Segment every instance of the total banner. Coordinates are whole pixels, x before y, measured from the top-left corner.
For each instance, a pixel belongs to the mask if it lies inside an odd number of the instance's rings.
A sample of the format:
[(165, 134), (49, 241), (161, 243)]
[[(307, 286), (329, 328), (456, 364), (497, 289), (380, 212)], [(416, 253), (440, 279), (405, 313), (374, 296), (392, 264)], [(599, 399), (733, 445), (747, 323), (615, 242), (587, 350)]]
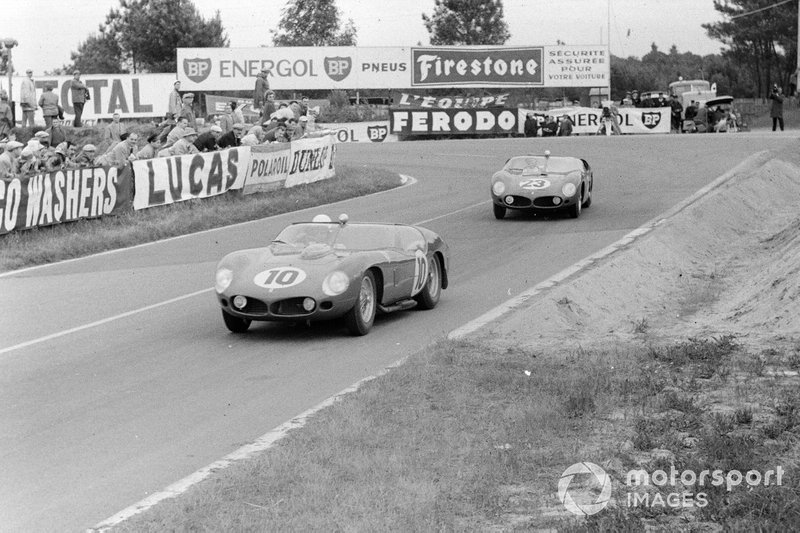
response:
[[(139, 75), (121, 74), (94, 74), (82, 76), (81, 80), (87, 87), (90, 97), (84, 106), (82, 118), (90, 122), (97, 119), (110, 119), (117, 110), (123, 118), (164, 117), (168, 109), (168, 96), (176, 79), (175, 74), (143, 74)], [(44, 76), (35, 79), (36, 97), (38, 102), (46, 83), (53, 86), (53, 90), (59, 97), (59, 103), (64, 109), (66, 115), (74, 115), (75, 111), (72, 103), (70, 87), (71, 76)], [(14, 98), (18, 104), (23, 77), (17, 76), (11, 79)], [(41, 108), (37, 108), (35, 118), (37, 122), (44, 123)], [(18, 112), (18, 121), (22, 115)]]
[[(644, 108), (622, 107), (617, 109), (617, 120), (622, 134), (662, 134), (670, 132), (671, 122), (671, 111), (670, 107), (654, 108)], [(569, 116), (573, 123), (573, 134), (596, 134), (600, 127), (601, 109), (584, 107), (570, 107), (543, 111), (518, 108), (518, 132), (523, 134), (525, 120), (528, 113), (532, 113), (541, 119), (550, 115), (557, 119), (565, 115)]]
[(122, 168), (103, 167), (63, 170), (0, 181), (0, 234), (5, 234), (15, 230), (21, 230), (108, 215), (113, 215), (131, 209), (131, 193), (133, 185), (130, 167), (126, 166)]
[(394, 142), (398, 140), (397, 135), (389, 134), (389, 121), (378, 121), (351, 123), (319, 123), (316, 125), (324, 131), (328, 129), (338, 143), (365, 142), (381, 143), (384, 142)]
[(177, 48), (178, 77), (184, 90), (211, 91), (253, 90), (256, 76), (264, 70), (272, 90), (398, 89), (429, 87), (608, 87), (610, 77), (610, 58), (607, 45), (577, 45), (573, 46), (553, 46), (365, 47), (269, 47), (247, 48)]
[(243, 188), (250, 158), (248, 147), (237, 147), (216, 152), (132, 161), (135, 187), (133, 206), (136, 210), (194, 199), (210, 197)]
[[(390, 133), (402, 136), (429, 135), (442, 134), (446, 135), (459, 134), (514, 134), (518, 132), (524, 123), (525, 113), (518, 113), (518, 108), (460, 109), (408, 109), (390, 108)], [(523, 122), (519, 123), (520, 117)]]

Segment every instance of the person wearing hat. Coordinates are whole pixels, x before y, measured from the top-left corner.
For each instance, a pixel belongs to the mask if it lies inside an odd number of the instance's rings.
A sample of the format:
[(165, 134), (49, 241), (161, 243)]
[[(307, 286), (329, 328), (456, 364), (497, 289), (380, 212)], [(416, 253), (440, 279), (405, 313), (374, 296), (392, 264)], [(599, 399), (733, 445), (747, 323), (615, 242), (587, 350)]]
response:
[(74, 165), (79, 168), (86, 168), (94, 166), (94, 162), (96, 157), (96, 149), (95, 145), (91, 144), (85, 144), (74, 160)]
[(70, 97), (75, 115), (73, 123), (73, 127), (82, 127), (82, 115), (85, 103), (87, 101), (88, 93), (88, 88), (80, 79), (81, 74), (79, 70), (75, 70), (73, 73), (73, 79), (69, 81), (70, 89)]
[(183, 134), (182, 138), (178, 139), (171, 147), (167, 148), (170, 156), (174, 156), (199, 153), (199, 151), (193, 142), (197, 139), (197, 133), (194, 128), (187, 127)]
[(8, 135), (13, 127), (14, 126), (13, 121), (12, 109), (8, 102), (8, 96), (4, 90), (0, 97), (0, 137), (4, 137)]
[(135, 159), (134, 148), (135, 150), (138, 140), (138, 134), (132, 131), (125, 139), (119, 142), (104, 154), (97, 158), (95, 162), (97, 166), (122, 167), (130, 160)]
[(136, 154), (136, 159), (141, 160), (152, 159), (156, 157), (162, 145), (159, 133), (157, 132), (149, 136), (146, 143)]
[(103, 138), (116, 144), (122, 140), (122, 135), (127, 134), (127, 127), (120, 121), (121, 117), (119, 111), (115, 111), (112, 116), (112, 121), (106, 128), (103, 134)]
[(35, 151), (28, 146), (26, 146), (21, 152), (17, 162), (16, 170), (14, 174), (21, 176), (37, 172), (38, 160)]
[(182, 100), (182, 107), (179, 113), (178, 118), (180, 123), (180, 118), (186, 118), (189, 126), (194, 129), (198, 128), (197, 127), (195, 114), (193, 109), (194, 99), (194, 93), (188, 92), (183, 95)]
[(13, 178), (18, 164), (18, 160), (24, 146), (22, 143), (12, 140), (7, 143), (4, 151), (0, 156), (0, 179), (6, 179)]
[(559, 122), (559, 125), (557, 135), (560, 136), (571, 136), (573, 131), (573, 126), (574, 124), (568, 114), (564, 114)]
[(58, 118), (54, 118), (52, 122), (52, 126), (44, 131), (49, 134), (49, 142), (51, 146), (56, 146), (61, 143), (67, 140), (66, 133), (63, 127), (61, 122)]
[(198, 135), (193, 144), (197, 148), (199, 152), (211, 152), (219, 149), (217, 142), (222, 135), (222, 128), (214, 124), (209, 130)]
[(779, 125), (781, 131), (784, 131), (783, 104), (784, 98), (782, 90), (777, 84), (774, 84), (769, 99), (771, 100), (770, 115), (772, 119), (772, 132), (776, 131), (777, 126)]
[(217, 140), (217, 146), (222, 149), (239, 146), (241, 145), (241, 139), (244, 133), (245, 125), (242, 123), (234, 123), (232, 131), (231, 131), (220, 136)]
[(51, 127), (53, 118), (59, 116), (60, 113), (59, 96), (53, 92), (54, 85), (49, 82), (45, 84), (44, 91), (39, 99), (38, 104), (42, 109), (45, 122), (47, 128)]
[(173, 85), (173, 90), (169, 93), (168, 110), (168, 114), (170, 118), (176, 119), (182, 109), (183, 99), (180, 93), (181, 81), (175, 81)]
[(68, 144), (66, 141), (57, 145), (52, 155), (48, 157), (45, 163), (45, 170), (50, 172), (65, 168), (67, 160)]
[(35, 82), (33, 78), (33, 71), (27, 68), (26, 76), (21, 83), (20, 105), (22, 110), (22, 127), (34, 127), (34, 116), (37, 105)]
[(253, 109), (259, 112), (260, 117), (264, 117), (265, 110), (263, 109), (267, 99), (267, 91), (269, 91), (269, 83), (267, 79), (268, 74), (268, 70), (262, 69), (256, 78), (253, 96)]

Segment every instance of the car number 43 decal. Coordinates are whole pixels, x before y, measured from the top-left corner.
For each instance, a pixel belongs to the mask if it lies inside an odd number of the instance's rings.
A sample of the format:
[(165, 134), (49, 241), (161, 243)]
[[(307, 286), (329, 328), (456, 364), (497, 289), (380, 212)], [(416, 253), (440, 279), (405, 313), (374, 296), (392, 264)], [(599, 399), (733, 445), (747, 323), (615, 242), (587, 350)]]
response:
[(540, 178), (535, 178), (531, 179), (520, 180), (520, 187), (527, 190), (531, 190), (542, 189), (546, 188), (550, 186), (550, 182), (548, 180)]
[(257, 285), (271, 290), (290, 287), (301, 283), (307, 276), (304, 270), (291, 267), (276, 267), (259, 273), (254, 277), (253, 282)]
[(415, 256), (415, 264), (413, 285), (411, 297), (417, 294), (424, 288), (428, 278), (428, 262), (425, 253), (421, 250), (417, 250)]

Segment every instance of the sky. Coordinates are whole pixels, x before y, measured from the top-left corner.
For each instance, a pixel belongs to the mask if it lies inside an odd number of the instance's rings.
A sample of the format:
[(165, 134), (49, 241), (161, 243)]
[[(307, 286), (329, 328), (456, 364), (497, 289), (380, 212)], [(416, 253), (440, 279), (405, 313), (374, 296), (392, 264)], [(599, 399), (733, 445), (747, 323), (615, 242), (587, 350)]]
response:
[[(505, 16), (511, 36), (508, 45), (554, 45), (558, 39), (569, 45), (607, 44), (609, 21), (611, 54), (623, 57), (641, 57), (650, 51), (653, 42), (666, 54), (674, 43), (679, 51), (704, 55), (720, 52), (721, 43), (709, 39), (700, 24), (721, 21), (721, 15), (713, 9), (713, 0), (503, 0)], [(14, 37), (20, 44), (12, 51), (16, 70), (20, 73), (31, 67), (37, 75), (70, 63), (70, 55), (91, 33), (95, 33), (111, 8), (119, 6), (119, 0), (0, 0), (0, 38)], [(356, 26), (359, 46), (402, 46), (429, 45), (429, 36), (421, 17), (422, 13), (433, 14), (434, 0), (336, 0), (343, 22), (351, 18)], [(208, 19), (218, 10), (232, 47), (254, 47), (271, 44), (271, 30), (276, 29), (287, 0), (193, 0), (201, 14)]]

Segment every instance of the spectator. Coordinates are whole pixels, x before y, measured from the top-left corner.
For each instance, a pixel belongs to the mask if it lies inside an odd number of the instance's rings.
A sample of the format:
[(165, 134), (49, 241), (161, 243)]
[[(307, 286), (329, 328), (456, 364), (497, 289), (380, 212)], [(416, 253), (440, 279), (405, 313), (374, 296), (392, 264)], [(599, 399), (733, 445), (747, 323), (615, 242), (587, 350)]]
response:
[(220, 117), (219, 126), (224, 134), (233, 130), (233, 125), (235, 122), (233, 116), (233, 110), (232, 106), (233, 102), (225, 103), (225, 109), (223, 113)]
[(45, 162), (45, 170), (49, 172), (55, 171), (64, 168), (67, 160), (67, 154), (68, 146), (66, 142), (61, 142), (55, 149), (52, 155), (49, 156)]
[(677, 95), (673, 94), (671, 98), (670, 104), (671, 112), (671, 126), (673, 131), (677, 133), (681, 133), (681, 124), (683, 111), (683, 107), (679, 100)]
[(164, 148), (167, 148), (175, 144), (179, 139), (183, 138), (185, 131), (189, 128), (188, 123), (188, 117), (179, 117), (177, 125), (170, 131), (166, 138), (166, 142), (164, 144)]
[(73, 126), (77, 128), (82, 126), (82, 115), (85, 103), (87, 101), (89, 94), (88, 88), (80, 79), (81, 74), (79, 70), (75, 70), (73, 74), (73, 79), (69, 82), (70, 86), (70, 96), (75, 115)]
[(86, 168), (94, 166), (94, 164), (96, 153), (96, 149), (95, 145), (91, 144), (86, 144), (74, 159), (74, 165), (79, 168)]
[(307, 96), (303, 95), (304, 96), (301, 96), (300, 106), (301, 116), (307, 116), (309, 108), (309, 99)]
[(120, 141), (107, 152), (98, 158), (95, 162), (96, 166), (122, 167), (130, 160), (135, 159), (135, 155), (133, 152), (136, 146), (138, 139), (138, 133), (132, 132), (125, 139)]
[(182, 107), (179, 113), (179, 119), (185, 117), (188, 122), (188, 126), (196, 130), (196, 119), (195, 114), (193, 109), (194, 99), (194, 94), (190, 92), (183, 95), (183, 102)]
[(162, 144), (160, 140), (159, 133), (153, 133), (147, 138), (147, 142), (140, 150), (136, 152), (136, 160), (142, 160), (151, 159), (156, 158)]
[(210, 152), (215, 151), (219, 148), (217, 144), (218, 139), (222, 136), (222, 129), (218, 126), (215, 125), (210, 128), (210, 130), (200, 134), (193, 143), (199, 152)]
[(243, 135), (245, 127), (244, 123), (235, 123), (232, 131), (222, 135), (218, 138), (217, 143), (220, 149), (223, 149), (233, 147), (240, 146), (241, 142), (240, 141)]
[(697, 102), (691, 99), (690, 105), (686, 107), (684, 115), (685, 115), (685, 120), (693, 120), (697, 113)]
[(244, 124), (245, 121), (241, 107), (237, 103), (236, 101), (231, 101), (233, 124)]
[(528, 112), (526, 118), (524, 125), (524, 133), (525, 137), (536, 137), (539, 128), (539, 124), (537, 119), (534, 113)]
[(157, 125), (157, 131), (159, 142), (162, 144), (166, 142), (167, 137), (169, 133), (173, 130), (177, 123), (175, 119), (170, 116), (166, 116), (164, 120)]
[(8, 102), (8, 95), (3, 91), (0, 95), (0, 138), (7, 137), (10, 133), (14, 125), (13, 120), (12, 110)]
[(299, 128), (299, 121), (296, 119), (289, 119), (286, 123), (286, 135), (289, 140), (292, 141), (300, 139), (303, 135), (303, 131)]
[(192, 127), (188, 127), (184, 130), (182, 138), (177, 141), (170, 147), (163, 150), (159, 151), (159, 156), (166, 150), (170, 156), (175, 156), (200, 153), (194, 144), (197, 137), (197, 133)]
[(641, 107), (641, 102), (638, 90), (633, 90), (631, 94), (631, 97), (634, 107)]
[(697, 132), (701, 133), (705, 133), (708, 129), (708, 110), (705, 105), (701, 105), (698, 109), (695, 115), (694, 120), (695, 128)]
[(35, 151), (30, 148), (27, 145), (22, 151), (18, 160), (17, 161), (17, 168), (15, 174), (23, 176), (29, 174), (36, 173), (38, 166), (38, 160)]
[(279, 121), (276, 126), (265, 133), (264, 141), (272, 143), (277, 142), (284, 142), (287, 140), (285, 135), (286, 125), (285, 121)]
[(294, 113), (289, 107), (287, 103), (283, 102), (279, 104), (279, 105), (275, 115), (279, 120), (284, 119), (282, 120), (287, 120), (295, 117)]
[(49, 141), (51, 146), (56, 146), (63, 142), (67, 140), (66, 133), (63, 128), (61, 121), (57, 118), (52, 119), (52, 126), (43, 131), (49, 134)]
[(264, 129), (260, 126), (256, 125), (251, 128), (246, 135), (241, 138), (241, 145), (248, 146), (252, 146), (260, 144), (264, 141)]
[(631, 91), (626, 91), (625, 96), (622, 100), (621, 103), (621, 107), (631, 107), (633, 106), (633, 102), (632, 95)]
[(772, 132), (776, 131), (777, 125), (780, 125), (780, 130), (784, 132), (783, 103), (784, 99), (781, 88), (776, 83), (769, 97), (771, 101), (770, 116), (772, 119)]
[(299, 120), (299, 118), (302, 114), (301, 112), (301, 108), (299, 102), (293, 100), (289, 102), (289, 107), (291, 110), (295, 119), (295, 121)]
[(305, 137), (308, 132), (307, 127), (308, 129), (308, 117), (304, 116), (301, 116), (298, 122), (297, 129), (299, 133), (298, 139), (299, 138)]
[(3, 152), (0, 156), (0, 179), (5, 179), (12, 178), (16, 172), (18, 164), (18, 160), (20, 156), (24, 146), (23, 144), (12, 140), (7, 143)]
[(253, 96), (253, 109), (259, 112), (259, 116), (264, 116), (265, 109), (263, 109), (266, 102), (267, 91), (269, 90), (269, 83), (267, 79), (268, 73), (267, 69), (262, 69), (256, 79)]
[(104, 132), (104, 139), (116, 144), (122, 140), (122, 135), (127, 134), (127, 128), (124, 124), (120, 122), (120, 112), (115, 112), (112, 116), (112, 122), (107, 127)]
[(33, 71), (29, 68), (26, 72), (27, 76), (21, 83), (21, 91), (20, 102), (23, 116), (22, 117), (22, 127), (34, 127), (34, 116), (37, 105), (35, 83), (33, 79)]
[(566, 114), (564, 114), (561, 119), (557, 135), (560, 136), (571, 136), (573, 131), (573, 123), (570, 117)]
[(264, 129), (261, 125), (257, 124), (249, 128), (247, 134), (252, 134), (259, 138), (259, 142), (263, 137), (264, 133)]
[(542, 137), (556, 136), (558, 125), (554, 117), (552, 116), (547, 116), (546, 120), (542, 127)]
[(169, 118), (176, 119), (180, 112), (183, 104), (183, 100), (179, 92), (180, 91), (181, 81), (175, 81), (173, 85), (173, 89), (169, 95), (168, 108), (168, 112)]
[(275, 114), (276, 108), (275, 100), (275, 95), (274, 91), (269, 90), (266, 94), (266, 100), (263, 113), (261, 118), (267, 118), (271, 117), (274, 112)]
[(52, 83), (45, 83), (44, 91), (37, 104), (42, 108), (46, 127), (50, 128), (52, 124), (53, 118), (59, 116), (60, 113), (59, 98), (57, 94), (53, 92), (53, 87)]

